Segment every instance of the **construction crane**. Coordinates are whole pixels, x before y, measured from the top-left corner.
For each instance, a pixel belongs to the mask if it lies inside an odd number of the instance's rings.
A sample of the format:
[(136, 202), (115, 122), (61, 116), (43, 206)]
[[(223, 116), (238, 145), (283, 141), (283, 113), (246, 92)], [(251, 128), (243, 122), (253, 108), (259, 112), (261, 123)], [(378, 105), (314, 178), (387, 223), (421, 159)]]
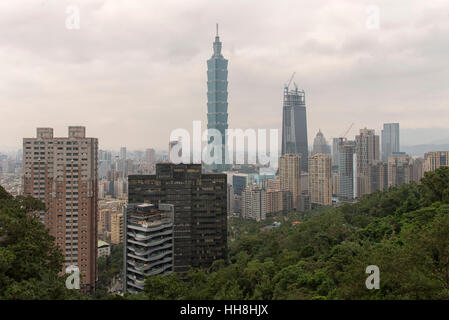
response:
[(288, 89), (296, 73), (297, 72), (293, 72), (293, 73), (288, 82), (288, 83), (284, 86)]
[(351, 124), (347, 130), (341, 135), (340, 134), (339, 140), (340, 138), (340, 143), (343, 143), (343, 139), (345, 138), (348, 133), (352, 128), (354, 124), (355, 123), (351, 123)]
[(355, 123), (351, 123), (350, 127), (345, 131), (343, 135), (340, 136), (343, 138), (345, 138), (348, 133), (352, 128), (354, 124)]

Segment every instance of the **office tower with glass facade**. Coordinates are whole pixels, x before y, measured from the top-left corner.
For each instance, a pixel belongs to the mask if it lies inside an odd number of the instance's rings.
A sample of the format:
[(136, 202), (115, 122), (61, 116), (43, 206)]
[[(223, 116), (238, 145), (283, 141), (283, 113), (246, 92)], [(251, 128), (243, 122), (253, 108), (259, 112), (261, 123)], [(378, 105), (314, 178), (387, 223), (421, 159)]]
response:
[(243, 190), (247, 187), (248, 183), (248, 174), (240, 174), (236, 173), (238, 174), (233, 174), (232, 178), (232, 182), (234, 193), (238, 195), (242, 195)]
[(156, 175), (129, 175), (129, 203), (148, 203), (155, 204), (164, 203), (173, 204), (174, 208), (174, 272), (187, 273), (191, 267), (198, 268), (209, 268), (215, 260), (226, 259), (227, 245), (227, 174), (202, 174), (201, 164), (182, 164), (160, 163), (156, 166)]
[(338, 164), (339, 162), (338, 149), (340, 141), (340, 138), (333, 138), (332, 141), (332, 165), (333, 171), (334, 173), (338, 173)]
[(97, 173), (98, 139), (86, 137), (85, 127), (72, 126), (68, 127), (68, 137), (53, 137), (53, 128), (37, 128), (37, 138), (23, 138), (23, 175), (24, 194), (31, 196), (44, 202), (47, 210), (40, 213), (40, 219), (45, 225), (61, 250), (64, 257), (64, 268), (71, 266), (78, 267), (81, 277), (81, 290), (86, 291), (95, 290), (97, 275), (97, 210), (98, 190)]
[(305, 92), (303, 90), (299, 90), (295, 85), (295, 90), (289, 90), (289, 86), (285, 86), (284, 89), (283, 112), (282, 131), (282, 155), (289, 154), (301, 154), (301, 171), (308, 172), (308, 150), (307, 127), (305, 96)]
[(400, 144), (399, 127), (399, 123), (387, 123), (383, 125), (383, 129), (381, 132), (381, 136), (382, 142), (381, 140), (382, 152), (382, 162), (388, 162), (388, 158), (394, 153), (400, 152)]
[(218, 146), (221, 150), (221, 163), (206, 164), (206, 171), (220, 172), (229, 170), (230, 166), (226, 162), (227, 155), (228, 151), (227, 146), (226, 131), (228, 128), (228, 83), (227, 79), (228, 75), (228, 60), (224, 58), (221, 52), (222, 46), (218, 33), (218, 26), (214, 44), (213, 42), (213, 55), (207, 62), (207, 125), (208, 129), (216, 129), (221, 135), (221, 141), (214, 141), (211, 135), (208, 141), (210, 147), (213, 144)]

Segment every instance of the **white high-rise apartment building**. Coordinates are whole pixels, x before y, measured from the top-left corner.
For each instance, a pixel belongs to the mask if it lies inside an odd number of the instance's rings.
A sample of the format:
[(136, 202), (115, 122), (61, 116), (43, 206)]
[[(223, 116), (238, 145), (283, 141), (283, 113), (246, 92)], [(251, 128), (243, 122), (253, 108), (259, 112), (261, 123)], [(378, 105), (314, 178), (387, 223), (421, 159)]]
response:
[(244, 189), (242, 193), (242, 217), (248, 219), (253, 219), (257, 221), (266, 220), (266, 193), (265, 189), (255, 186), (250, 186)]

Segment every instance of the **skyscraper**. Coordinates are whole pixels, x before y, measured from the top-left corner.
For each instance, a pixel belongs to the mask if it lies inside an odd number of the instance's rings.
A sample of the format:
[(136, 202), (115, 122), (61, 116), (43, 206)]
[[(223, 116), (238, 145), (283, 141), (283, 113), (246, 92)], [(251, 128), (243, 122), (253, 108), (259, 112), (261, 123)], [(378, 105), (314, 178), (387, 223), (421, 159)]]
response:
[(312, 152), (312, 155), (319, 154), (330, 154), (331, 152), (330, 146), (327, 142), (321, 130), (319, 130), (314, 140)]
[(126, 147), (121, 147), (120, 150), (120, 160), (126, 160), (127, 156), (127, 151)]
[(339, 160), (338, 151), (339, 144), (340, 142), (340, 138), (333, 138), (332, 141), (332, 166), (336, 173), (337, 172)]
[(232, 179), (232, 184), (234, 189), (234, 193), (238, 195), (242, 195), (243, 190), (245, 189), (248, 184), (248, 174), (233, 174)]
[(369, 170), (369, 166), (375, 162), (380, 160), (379, 137), (378, 135), (375, 135), (375, 129), (360, 129), (360, 133), (356, 137), (357, 170), (357, 197), (374, 192), (372, 182), (370, 178)]
[(400, 152), (400, 144), (399, 127), (399, 123), (385, 123), (382, 130), (381, 134), (382, 142), (381, 140), (382, 150), (382, 162), (388, 162), (388, 158), (394, 153)]
[(85, 134), (85, 127), (70, 126), (68, 130), (68, 137), (53, 137), (53, 128), (37, 128), (37, 138), (23, 138), (24, 193), (44, 202), (47, 208), (46, 212), (41, 213), (40, 219), (45, 224), (56, 243), (61, 249), (64, 256), (65, 267), (76, 265), (80, 271), (82, 289), (89, 291), (94, 290), (97, 277), (97, 269), (96, 265), (97, 253), (97, 168), (98, 140), (94, 138), (87, 138)]
[(129, 189), (128, 204), (135, 204), (147, 203), (156, 204), (174, 204), (174, 272), (185, 273), (191, 268), (209, 268), (215, 260), (226, 259), (227, 243), (227, 174), (201, 174), (201, 164), (183, 164), (157, 163), (155, 175), (129, 175)]
[(343, 137), (340, 141), (338, 152), (339, 159), (338, 170), (338, 181), (339, 185), (337, 194), (340, 201), (350, 201), (354, 199), (354, 189), (356, 185), (355, 173), (357, 165), (354, 159), (355, 149), (355, 142), (351, 141), (343, 140)]
[(302, 194), (301, 183), (301, 155), (297, 154), (286, 154), (281, 156), (279, 162), (279, 167), (280, 185), (281, 191), (287, 191), (291, 194), (291, 198), (293, 202), (293, 208), (298, 209), (298, 197)]
[(221, 147), (221, 164), (214, 163), (206, 166), (206, 170), (216, 172), (220, 172), (228, 170), (230, 166), (226, 164), (227, 152), (228, 152), (226, 140), (226, 129), (228, 129), (228, 83), (227, 79), (228, 73), (228, 60), (224, 58), (221, 52), (222, 44), (220, 41), (218, 33), (218, 23), (217, 25), (216, 36), (213, 45), (213, 55), (207, 62), (207, 109), (208, 129), (214, 129), (221, 133), (221, 141), (213, 141), (213, 137), (209, 136), (209, 145), (216, 144)]
[(266, 190), (255, 185), (253, 185), (245, 188), (242, 193), (242, 217), (248, 219), (253, 219), (257, 221), (265, 220), (267, 211), (266, 208)]
[(309, 173), (308, 171), (309, 179), (309, 190), (310, 200), (312, 204), (319, 205), (328, 206), (332, 205), (332, 173), (331, 156), (323, 154), (317, 154), (309, 157)]
[(289, 154), (301, 154), (301, 171), (308, 172), (308, 150), (307, 127), (305, 96), (305, 92), (297, 88), (295, 84), (295, 90), (289, 90), (288, 84), (284, 88), (283, 114), (282, 131), (282, 155)]

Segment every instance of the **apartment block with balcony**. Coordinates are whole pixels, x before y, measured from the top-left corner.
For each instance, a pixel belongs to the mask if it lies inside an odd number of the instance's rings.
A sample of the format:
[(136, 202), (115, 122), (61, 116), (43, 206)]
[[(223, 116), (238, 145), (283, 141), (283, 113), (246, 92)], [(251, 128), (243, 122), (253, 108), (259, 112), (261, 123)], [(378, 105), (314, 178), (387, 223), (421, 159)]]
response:
[(174, 242), (174, 206), (170, 204), (161, 204), (157, 205), (146, 203), (141, 204), (131, 204), (127, 205), (125, 222), (126, 238), (124, 252), (124, 268), (125, 272), (124, 277), (125, 291), (132, 293), (143, 291), (145, 278), (150, 276), (167, 274), (173, 272), (174, 266), (173, 250)]

